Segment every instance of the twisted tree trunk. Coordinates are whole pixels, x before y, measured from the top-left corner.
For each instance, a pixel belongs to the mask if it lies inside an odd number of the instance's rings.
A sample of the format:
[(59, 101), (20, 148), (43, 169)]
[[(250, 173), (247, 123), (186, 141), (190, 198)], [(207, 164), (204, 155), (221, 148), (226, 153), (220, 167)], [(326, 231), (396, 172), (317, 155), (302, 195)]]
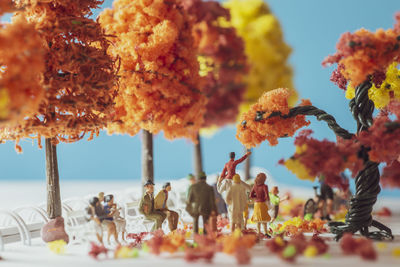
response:
[[(358, 231), (363, 235), (370, 238), (379, 240), (386, 239), (393, 239), (391, 229), (377, 221), (372, 219), (372, 210), (380, 190), (380, 176), (378, 168), (379, 164), (369, 160), (368, 153), (368, 148), (363, 147), (358, 156), (364, 160), (364, 169), (359, 172), (355, 179), (356, 191), (350, 202), (350, 208), (346, 216), (345, 222), (333, 222), (329, 223), (330, 231), (336, 235), (336, 240), (340, 239), (345, 232), (349, 232), (354, 233)], [(357, 132), (367, 130), (373, 123), (372, 115), (374, 110), (374, 104), (368, 97), (368, 90), (371, 86), (371, 82), (364, 82), (356, 88), (356, 93), (355, 97), (349, 104), (353, 116), (357, 122)], [(339, 126), (335, 121), (334, 117), (319, 109), (313, 106), (300, 106), (291, 109), (287, 115), (283, 115), (279, 112), (274, 112), (268, 117), (280, 116), (284, 118), (293, 117), (297, 115), (311, 115), (316, 116), (318, 120), (322, 120), (327, 122), (329, 128), (333, 130), (337, 136), (347, 139), (351, 139), (354, 135)], [(371, 226), (375, 227), (380, 231), (368, 232)]]
[(203, 171), (202, 151), (201, 146), (201, 138), (199, 134), (197, 136), (197, 144), (194, 144), (193, 164), (194, 166), (194, 174), (198, 179)]
[[(370, 161), (367, 152), (369, 148), (363, 148), (359, 155), (364, 161), (364, 169), (359, 172), (355, 179), (356, 191), (350, 202), (350, 208), (348, 212), (344, 223), (337, 222), (333, 222), (329, 224), (332, 233), (336, 234), (336, 239), (340, 239), (342, 235), (346, 232), (354, 233), (358, 231), (363, 235), (370, 238), (379, 240), (386, 239), (393, 239), (391, 229), (372, 218), (372, 210), (375, 203), (380, 192), (380, 176), (378, 167), (379, 163)], [(373, 117), (374, 105), (368, 96), (368, 91), (372, 84), (368, 81), (363, 83), (356, 88), (355, 96), (351, 101), (349, 105), (354, 118), (357, 122), (357, 132), (366, 130), (373, 124)], [(372, 226), (376, 227), (379, 231), (370, 232), (368, 228)]]
[(49, 219), (54, 219), (57, 217), (61, 216), (62, 212), (61, 200), (60, 193), (59, 176), (57, 159), (57, 155), (56, 146), (52, 143), (50, 138), (46, 138), (45, 141), (46, 163), (46, 169), (47, 191), (47, 211)]
[(154, 182), (154, 174), (153, 153), (153, 138), (152, 133), (146, 130), (142, 130), (142, 182), (143, 186), (145, 184), (147, 180), (152, 180), (150, 181)]

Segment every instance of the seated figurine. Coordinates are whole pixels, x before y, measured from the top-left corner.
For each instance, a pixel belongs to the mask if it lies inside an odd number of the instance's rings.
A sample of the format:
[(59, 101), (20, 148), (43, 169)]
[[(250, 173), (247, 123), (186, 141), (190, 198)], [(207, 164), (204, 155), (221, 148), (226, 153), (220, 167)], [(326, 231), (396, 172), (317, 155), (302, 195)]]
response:
[(116, 233), (116, 227), (113, 221), (106, 219), (110, 217), (106, 214), (104, 208), (100, 202), (98, 197), (93, 197), (89, 202), (89, 207), (87, 208), (88, 218), (90, 221), (89, 223), (95, 228), (98, 241), (103, 244), (103, 228), (107, 228), (106, 229), (108, 233), (107, 239), (109, 244), (110, 242), (110, 236), (114, 236), (116, 242), (119, 244), (118, 237)]
[(163, 188), (156, 196), (154, 202), (155, 208), (157, 211), (161, 211), (166, 214), (168, 221), (169, 228), (171, 232), (177, 229), (178, 221), (179, 217), (178, 213), (172, 210), (171, 210), (167, 207), (168, 195), (172, 188), (171, 189), (171, 184), (168, 182), (164, 184)]
[(148, 180), (144, 186), (146, 191), (141, 200), (139, 206), (139, 212), (144, 215), (147, 220), (151, 220), (155, 222), (152, 231), (156, 230), (161, 229), (163, 221), (165, 220), (166, 216), (163, 212), (155, 209), (154, 204), (154, 195), (153, 197), (154, 189), (154, 183), (150, 180)]
[(117, 207), (116, 203), (114, 203), (114, 197), (111, 193), (110, 195), (106, 195), (104, 198), (105, 206), (104, 204), (104, 209), (107, 215), (113, 217), (109, 217), (105, 219), (107, 220), (111, 220), (115, 223), (116, 227), (116, 230), (117, 234), (120, 233), (122, 234), (122, 240), (126, 241), (125, 240), (125, 236), (126, 220), (122, 217), (120, 215), (120, 208)]

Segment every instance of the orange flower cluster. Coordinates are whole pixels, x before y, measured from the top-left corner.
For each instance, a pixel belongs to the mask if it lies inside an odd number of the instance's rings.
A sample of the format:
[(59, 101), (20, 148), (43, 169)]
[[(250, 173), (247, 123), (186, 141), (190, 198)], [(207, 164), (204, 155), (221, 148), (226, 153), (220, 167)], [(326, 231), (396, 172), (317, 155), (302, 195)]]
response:
[(139, 129), (144, 129), (153, 133), (163, 130), (166, 138), (188, 137), (195, 141), (199, 129), (203, 123), (203, 115), (205, 111), (206, 98), (202, 91), (202, 86), (199, 74), (199, 66), (193, 46), (192, 29), (188, 16), (178, 5), (179, 1), (149, 0), (136, 1), (126, 0), (116, 0), (113, 5), (113, 9), (106, 9), (100, 16), (99, 20), (113, 44), (109, 50), (110, 54), (121, 57), (121, 78), (119, 92), (116, 98), (116, 106), (114, 123), (109, 128), (110, 132), (127, 133), (133, 135), (137, 133)]
[(327, 231), (324, 225), (325, 225), (326, 221), (324, 221), (318, 218), (316, 218), (312, 220), (306, 220), (299, 217), (295, 217), (283, 223), (283, 225), (279, 224), (278, 227), (278, 232), (283, 233), (288, 236), (294, 236), (303, 233), (318, 233), (325, 232)]
[(236, 33), (235, 28), (222, 26), (220, 21), (221, 19), (230, 20), (230, 15), (229, 10), (221, 6), (221, 4), (215, 1), (191, 0), (183, 0), (182, 4), (187, 11), (194, 23), (192, 32), (197, 50), (200, 63), (200, 75), (204, 77), (205, 83), (204, 91), (208, 99), (205, 116), (204, 128), (215, 126), (222, 126), (228, 123), (235, 123), (239, 112), (239, 106), (243, 101), (245, 90), (244, 76), (247, 72), (246, 59), (243, 40)]
[(222, 251), (227, 254), (232, 254), (236, 253), (237, 249), (238, 249), (242, 247), (246, 249), (249, 249), (253, 247), (256, 243), (257, 239), (257, 235), (255, 234), (247, 234), (243, 235), (235, 233), (232, 233), (234, 234), (222, 236), (219, 240), (222, 244), (223, 249)]
[[(19, 0), (18, 4), (26, 8), (24, 12), (29, 21), (34, 22), (37, 30), (45, 47), (45, 59), (46, 63), (41, 86), (46, 89), (45, 100), (40, 103), (39, 111), (33, 115), (28, 117), (16, 127), (5, 127), (0, 130), (0, 140), (18, 140), (22, 138), (53, 138), (54, 143), (62, 142), (73, 142), (82, 138), (86, 133), (91, 132), (91, 138), (105, 126), (113, 110), (116, 78), (116, 65), (114, 59), (107, 55), (106, 51), (109, 45), (99, 24), (93, 20), (88, 18), (91, 8), (97, 7), (103, 1), (89, 0), (73, 0), (69, 1), (53, 0)], [(28, 70), (23, 70), (25, 75)]]
[[(400, 40), (398, 37), (400, 33), (399, 27), (395, 25), (394, 29), (382, 30), (384, 29), (379, 29), (374, 33), (368, 31), (364, 29), (360, 29), (354, 33), (346, 33), (342, 35), (337, 45), (337, 53), (326, 58), (323, 63), (324, 65), (336, 63), (342, 66), (340, 72), (351, 84), (354, 87), (366, 80), (371, 75), (382, 76), (391, 63), (399, 60), (400, 54)], [(397, 24), (400, 20), (400, 16), (396, 16)]]
[[(17, 123), (26, 116), (38, 111), (39, 105), (43, 98), (44, 93), (44, 89), (41, 85), (42, 74), (44, 70), (44, 48), (41, 40), (33, 25), (29, 24), (21, 15), (14, 18), (12, 23), (7, 25), (0, 25), (0, 121), (1, 125), (8, 124), (13, 125)], [(0, 7), (0, 13), (10, 10), (11, 6), (6, 0)]]
[[(283, 118), (280, 116), (276, 116), (268, 118), (273, 112), (280, 112), (283, 116), (289, 113), (288, 99), (290, 94), (288, 90), (283, 88), (280, 88), (264, 93), (260, 98), (257, 103), (251, 106), (249, 111), (245, 113), (241, 116), (241, 123), (237, 127), (237, 139), (247, 148), (254, 147), (266, 140), (273, 146), (278, 144), (278, 138), (285, 136), (293, 136), (297, 129), (309, 125), (310, 122), (306, 121), (304, 114), (289, 118)], [(303, 105), (310, 105), (309, 101), (301, 103)]]
[(149, 246), (149, 248), (152, 253), (157, 255), (163, 252), (174, 253), (178, 251), (178, 250), (186, 245), (185, 234), (187, 234), (183, 231), (179, 231), (178, 229), (178, 231), (171, 233), (167, 235), (164, 235), (162, 231), (156, 231), (151, 239), (145, 243)]

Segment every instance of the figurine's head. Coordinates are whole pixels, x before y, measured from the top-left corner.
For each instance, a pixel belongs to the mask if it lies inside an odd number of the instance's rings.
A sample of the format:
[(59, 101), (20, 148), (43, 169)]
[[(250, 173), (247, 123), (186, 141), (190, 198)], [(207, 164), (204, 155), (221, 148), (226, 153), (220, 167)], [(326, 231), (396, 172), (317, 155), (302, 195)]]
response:
[(163, 186), (163, 189), (167, 191), (167, 192), (171, 191), (172, 188), (170, 182), (166, 182)]
[(255, 184), (257, 185), (261, 185), (264, 184), (267, 178), (265, 173), (260, 173), (256, 176), (255, 180)]
[(205, 173), (203, 172), (202, 171), (199, 175), (199, 180), (206, 180), (207, 177)]
[(104, 201), (104, 192), (99, 192), (98, 197), (99, 201), (102, 202)]
[(189, 173), (187, 177), (191, 184), (192, 184), (196, 183), (196, 179), (194, 175), (190, 173), (190, 175)]
[(229, 155), (230, 159), (235, 159), (235, 152), (230, 152)]
[(114, 204), (114, 197), (111, 193), (110, 195), (106, 195), (104, 198), (104, 202), (105, 202), (110, 206)]
[(279, 190), (277, 186), (274, 186), (271, 191), (273, 195), (278, 195), (279, 194)]
[(241, 180), (240, 175), (239, 174), (235, 174), (232, 179), (234, 180), (232, 181), (236, 184), (240, 184)]
[(149, 179), (144, 185), (145, 188), (147, 193), (153, 193), (154, 191), (154, 182), (153, 184), (152, 180)]
[(100, 203), (99, 198), (97, 197), (93, 197), (89, 200), (89, 204), (94, 207), (98, 206)]

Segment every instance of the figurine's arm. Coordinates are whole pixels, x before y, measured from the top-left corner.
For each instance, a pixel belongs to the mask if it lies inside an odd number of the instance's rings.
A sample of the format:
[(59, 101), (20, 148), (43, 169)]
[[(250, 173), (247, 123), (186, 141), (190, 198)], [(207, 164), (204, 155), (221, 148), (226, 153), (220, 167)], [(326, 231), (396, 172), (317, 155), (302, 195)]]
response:
[(250, 151), (248, 152), (242, 157), (234, 162), (235, 166), (236, 165), (244, 161), (251, 153)]
[(250, 192), (252, 189), (252, 187), (250, 185), (243, 181), (241, 181), (241, 184), (245, 187), (246, 191), (246, 192)]
[(250, 193), (250, 198), (256, 198), (256, 193), (254, 187), (253, 187)]
[(218, 214), (217, 209), (215, 195), (213, 191), (214, 190), (209, 191), (211, 192), (210, 195), (212, 207), (212, 213), (213, 211), (216, 216)]

